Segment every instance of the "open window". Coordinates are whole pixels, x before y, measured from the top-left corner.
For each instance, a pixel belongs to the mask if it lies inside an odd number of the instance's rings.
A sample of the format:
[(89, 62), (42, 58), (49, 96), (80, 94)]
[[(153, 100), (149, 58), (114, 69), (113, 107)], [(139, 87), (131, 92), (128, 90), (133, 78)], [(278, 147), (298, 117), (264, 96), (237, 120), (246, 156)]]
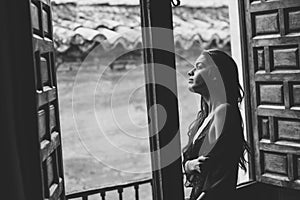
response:
[[(241, 49), (244, 83), (246, 94), (246, 124), (249, 141), (253, 148), (253, 156), (250, 162), (250, 180), (256, 181), (239, 189), (242, 199), (283, 199), (294, 200), (299, 198), (299, 154), (299, 125), (299, 84), (300, 80), (299, 57), (300, 3), (296, 0), (283, 1), (245, 0), (238, 3), (241, 39)], [(16, 7), (15, 2), (7, 0), (0, 9), (5, 18), (0, 18), (5, 26), (4, 32), (6, 39), (1, 44), (1, 88), (5, 95), (1, 100), (1, 115), (9, 120), (3, 124), (4, 136), (4, 156), (6, 169), (3, 173), (11, 190), (3, 191), (18, 199), (65, 199), (62, 163), (61, 138), (56, 81), (54, 70), (54, 48), (52, 31), (50, 2), (46, 0), (21, 1)], [(144, 51), (147, 90), (147, 105), (149, 110), (152, 158), (153, 176), (153, 199), (183, 199), (183, 194), (180, 149), (178, 102), (176, 96), (169, 88), (176, 90), (176, 76), (173, 32), (147, 28), (152, 27), (172, 30), (172, 13), (170, 1), (157, 1), (141, 0), (143, 32)], [(157, 105), (162, 105), (168, 115), (168, 121), (164, 124), (162, 112)], [(155, 151), (171, 142), (171, 146), (164, 151)], [(164, 167), (171, 154), (171, 158), (176, 158), (170, 165)], [(167, 68), (169, 82), (165, 83), (165, 73)], [(122, 187), (115, 187), (122, 198)], [(88, 194), (84, 193), (80, 198), (88, 200)], [(96, 193), (104, 198), (101, 189)], [(126, 186), (138, 188), (134, 183)], [(164, 83), (166, 87), (162, 87), (157, 83)], [(6, 23), (10, 18), (13, 23)], [(166, 66), (163, 71), (160, 65)], [(162, 124), (166, 125), (160, 130)]]

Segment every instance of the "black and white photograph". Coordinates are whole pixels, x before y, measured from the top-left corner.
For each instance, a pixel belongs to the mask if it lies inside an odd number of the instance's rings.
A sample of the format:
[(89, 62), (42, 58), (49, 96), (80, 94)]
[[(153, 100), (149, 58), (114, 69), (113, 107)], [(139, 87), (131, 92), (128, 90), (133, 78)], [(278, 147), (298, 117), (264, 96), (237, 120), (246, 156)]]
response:
[(1, 148), (1, 199), (10, 200), (252, 200), (300, 200), (300, 0), (19, 0), (3, 0), (0, 9), (1, 38), (0, 47), (0, 105), (2, 141)]

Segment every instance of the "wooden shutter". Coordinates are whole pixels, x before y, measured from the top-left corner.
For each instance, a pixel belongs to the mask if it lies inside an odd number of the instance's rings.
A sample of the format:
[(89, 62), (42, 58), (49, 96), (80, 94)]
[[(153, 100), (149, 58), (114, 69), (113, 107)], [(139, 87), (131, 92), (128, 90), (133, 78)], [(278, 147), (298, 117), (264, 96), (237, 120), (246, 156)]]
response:
[(254, 151), (256, 179), (261, 182), (296, 189), (300, 189), (300, 68), (299, 61), (300, 57), (299, 53), (300, 37), (300, 0), (244, 0), (242, 4), (242, 15), (245, 26), (244, 32), (246, 35), (245, 40), (244, 51), (246, 55), (247, 61), (244, 67), (250, 90), (251, 113), (250, 117), (252, 125), (254, 144)]
[(36, 114), (38, 118), (38, 140), (40, 144), (40, 172), (42, 176), (43, 191), (44, 199), (49, 199), (53, 200), (60, 199), (64, 199), (64, 184), (62, 158), (61, 137), (61, 133), (59, 119), (59, 114), (57, 88), (56, 74), (54, 58), (54, 49), (52, 28), (51, 9), (50, 0), (31, 0), (31, 17), (33, 36), (32, 35), (35, 74), (36, 94), (37, 101), (36, 110)]

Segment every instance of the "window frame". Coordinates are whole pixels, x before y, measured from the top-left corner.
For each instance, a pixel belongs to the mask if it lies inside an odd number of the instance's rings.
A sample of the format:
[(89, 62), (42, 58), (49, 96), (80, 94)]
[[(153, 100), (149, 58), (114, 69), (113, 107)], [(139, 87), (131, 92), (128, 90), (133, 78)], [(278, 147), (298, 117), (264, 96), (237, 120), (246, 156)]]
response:
[[(140, 0), (142, 29), (144, 62), (145, 68), (146, 91), (147, 111), (150, 118), (149, 123), (149, 133), (150, 151), (156, 153), (151, 153), (151, 158), (153, 182), (153, 200), (168, 199), (184, 199), (183, 178), (181, 162), (181, 151), (179, 125), (179, 118), (177, 94), (176, 70), (175, 61), (173, 27), (171, 1), (167, 0), (162, 1), (146, 0)], [(152, 30), (152, 27), (171, 30), (165, 35), (163, 44), (159, 43), (159, 47), (163, 49), (167, 49), (170, 51), (163, 51), (153, 48), (157, 46), (160, 38), (159, 31)], [(161, 130), (158, 128), (164, 117), (160, 115), (158, 109), (149, 109), (155, 105), (161, 105), (165, 110), (167, 114), (167, 121)], [(170, 94), (167, 88), (159, 87), (159, 83), (162, 83), (164, 78), (168, 78), (169, 82), (171, 88), (175, 88), (175, 95)], [(159, 64), (170, 67), (172, 72), (167, 77), (159, 76), (159, 68), (163, 66)], [(170, 154), (176, 154), (177, 159), (169, 165), (164, 166), (164, 159)], [(171, 149), (175, 151), (160, 151), (161, 148), (168, 144), (171, 139), (174, 144)]]
[[(251, 95), (250, 88), (249, 75), (245, 69), (249, 68), (248, 63), (248, 59), (247, 38), (245, 17), (245, 13), (244, 0), (240, 1), (241, 0), (237, 0), (238, 2), (238, 12), (240, 25), (239, 30), (240, 28), (240, 35), (241, 49), (240, 49), (242, 56), (243, 80), (245, 96), (244, 98), (245, 106), (245, 121), (244, 126), (246, 126), (247, 140), (251, 150), (250, 154), (248, 154), (249, 178), (249, 183), (255, 181), (256, 181), (255, 164), (253, 151), (254, 147), (254, 140), (253, 136), (252, 123), (251, 104), (250, 93)], [(240, 184), (243, 185), (243, 183)]]

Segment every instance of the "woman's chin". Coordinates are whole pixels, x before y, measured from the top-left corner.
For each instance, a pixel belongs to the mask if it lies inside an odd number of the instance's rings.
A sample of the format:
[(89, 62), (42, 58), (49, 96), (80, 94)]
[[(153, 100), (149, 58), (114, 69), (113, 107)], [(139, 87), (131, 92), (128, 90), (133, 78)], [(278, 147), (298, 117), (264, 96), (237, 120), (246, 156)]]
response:
[(202, 91), (201, 88), (195, 87), (193, 85), (189, 85), (188, 88), (190, 92), (202, 95)]
[(194, 93), (198, 93), (193, 86), (194, 85), (189, 85), (188, 87), (189, 91)]

